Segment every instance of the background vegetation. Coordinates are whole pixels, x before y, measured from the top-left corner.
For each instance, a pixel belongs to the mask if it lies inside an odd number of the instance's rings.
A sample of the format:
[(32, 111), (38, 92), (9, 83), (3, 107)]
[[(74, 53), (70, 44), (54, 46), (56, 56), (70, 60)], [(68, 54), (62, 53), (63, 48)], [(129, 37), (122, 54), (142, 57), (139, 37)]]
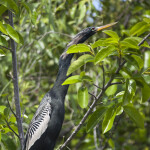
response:
[[(70, 85), (67, 97), (65, 103), (66, 112), (63, 127), (56, 146), (56, 150), (62, 144), (63, 144), (74, 130), (87, 111), (90, 109), (90, 105), (97, 99), (95, 106), (79, 131), (72, 139), (65, 149), (80, 150), (90, 150), (115, 149), (136, 150), (138, 149), (149, 150), (150, 144), (150, 81), (150, 58), (149, 39), (142, 44), (140, 43), (144, 37), (150, 33), (150, 1), (146, 0), (84, 0), (80, 1), (76, 0), (9, 0), (1, 0), (0, 3), (0, 132), (0, 149), (5, 150), (17, 150), (20, 141), (13, 131), (18, 134), (16, 119), (10, 108), (11, 107), (15, 113), (15, 103), (13, 89), (12, 61), (10, 39), (11, 37), (17, 44), (17, 57), (19, 84), (20, 102), (23, 121), (24, 134), (41, 100), (45, 94), (54, 84), (57, 74), (59, 57), (72, 37), (77, 33), (83, 29), (90, 26), (98, 26), (109, 23), (118, 21), (118, 24), (112, 27), (113, 32), (109, 30), (97, 34), (88, 40), (85, 46), (87, 51), (91, 48), (92, 52), (88, 53), (92, 61), (84, 61), (80, 69), (72, 65), (73, 70), (73, 75), (79, 75), (68, 81), (76, 84)], [(9, 25), (8, 9), (12, 11), (14, 15), (14, 31)], [(104, 87), (110, 79), (115, 83), (106, 89)], [(75, 55), (74, 60), (81, 57), (82, 53)], [(101, 92), (103, 92), (103, 96), (97, 97)], [(81, 96), (85, 93), (86, 97)]]

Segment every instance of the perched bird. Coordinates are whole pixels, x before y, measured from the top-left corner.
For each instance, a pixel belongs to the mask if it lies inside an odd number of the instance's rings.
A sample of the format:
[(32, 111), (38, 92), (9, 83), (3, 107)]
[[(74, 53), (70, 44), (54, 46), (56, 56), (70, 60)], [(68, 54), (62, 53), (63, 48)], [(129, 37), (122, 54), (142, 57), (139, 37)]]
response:
[(111, 23), (113, 24), (109, 24), (99, 27), (90, 27), (83, 30), (77, 34), (67, 46), (65, 50), (60, 57), (59, 62), (59, 69), (56, 81), (54, 85), (50, 91), (45, 95), (40, 104), (31, 122), (27, 131), (26, 137), (24, 145), (24, 150), (53, 150), (57, 139), (61, 129), (64, 118), (65, 111), (64, 106), (65, 96), (66, 96), (69, 85), (63, 85), (62, 87), (62, 83), (70, 76), (66, 76), (71, 61), (74, 54), (67, 54), (66, 52), (69, 46), (76, 44), (85, 42), (88, 38), (95, 34), (96, 32), (108, 27), (109, 27), (115, 24), (116, 23)]

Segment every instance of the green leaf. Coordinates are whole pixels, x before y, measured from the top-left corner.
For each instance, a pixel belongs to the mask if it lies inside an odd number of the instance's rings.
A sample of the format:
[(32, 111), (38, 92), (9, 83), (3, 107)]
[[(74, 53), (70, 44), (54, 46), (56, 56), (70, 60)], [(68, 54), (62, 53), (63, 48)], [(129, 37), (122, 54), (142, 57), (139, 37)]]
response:
[(79, 75), (74, 75), (76, 76), (72, 76), (68, 78), (64, 81), (62, 85), (72, 84), (77, 83), (82, 81)]
[(99, 63), (100, 62), (114, 51), (115, 51), (116, 48), (113, 46), (107, 46), (109, 47), (101, 48), (101, 49), (97, 54), (95, 57), (95, 64)]
[(109, 138), (108, 143), (110, 146), (110, 147), (114, 149), (115, 147), (114, 141), (111, 139), (110, 140)]
[(31, 15), (31, 10), (27, 3), (22, 1), (21, 3), (30, 15)]
[(128, 78), (126, 81), (126, 88), (123, 98), (123, 105), (128, 105), (126, 104), (132, 103), (132, 99), (135, 94), (136, 90), (136, 82), (132, 79), (129, 80)]
[(5, 56), (5, 54), (1, 48), (0, 51), (0, 57)]
[(107, 111), (104, 118), (102, 125), (102, 130), (103, 134), (110, 130), (112, 128), (113, 124), (116, 114), (116, 110), (112, 107), (110, 107)]
[(6, 30), (9, 36), (17, 43), (22, 43), (23, 41), (23, 39), (20, 34), (16, 33), (18, 32), (14, 30), (13, 27), (8, 24), (5, 26), (7, 27)]
[(67, 52), (68, 54), (73, 53), (78, 53), (87, 52), (91, 52), (90, 47), (85, 44), (76, 44), (78, 45), (73, 45), (68, 48)]
[(3, 114), (6, 107), (6, 106), (1, 105), (0, 108), (0, 113)]
[(75, 17), (75, 13), (77, 8), (77, 5), (75, 3), (74, 6), (71, 8), (70, 13), (71, 18), (74, 18)]
[(105, 41), (105, 39), (101, 39), (97, 40), (94, 44), (91, 44), (91, 46), (93, 49), (98, 47), (101, 46), (108, 46), (108, 45)]
[(130, 56), (133, 57), (136, 62), (137, 62), (139, 69), (140, 70), (143, 68), (144, 64), (143, 60), (140, 56), (134, 55)]
[(19, 11), (17, 4), (12, 0), (0, 0), (0, 4), (4, 5), (6, 7), (10, 10), (14, 10), (17, 14)]
[(88, 62), (92, 62), (94, 57), (88, 54), (87, 54), (80, 56), (78, 59), (71, 64), (68, 70), (67, 75), (69, 75), (76, 70)]
[(135, 77), (131, 77), (137, 82), (138, 85), (138, 83), (142, 84), (142, 89), (141, 87), (142, 93), (142, 102), (146, 102), (150, 97), (150, 88), (148, 84), (146, 82), (142, 76), (133, 76)]
[(146, 51), (144, 54), (144, 68), (146, 68), (150, 67), (150, 51)]
[(80, 87), (78, 91), (78, 104), (79, 104), (81, 108), (86, 108), (88, 105), (89, 96), (88, 95), (88, 91), (86, 87)]
[(132, 65), (137, 69), (139, 70), (140, 69), (139, 66), (138, 62), (131, 56), (129, 55), (125, 56), (124, 55), (125, 60), (131, 65)]
[(15, 42), (19, 43), (20, 41), (19, 42), (19, 37), (17, 33), (13, 28), (13, 27), (8, 24), (5, 26), (7, 27), (6, 30), (8, 34)]
[(90, 76), (84, 75), (83, 77), (82, 75), (82, 80), (85, 81), (87, 81), (92, 82), (93, 80)]
[(88, 121), (87, 126), (87, 132), (90, 132), (102, 119), (107, 109), (108, 108), (103, 106), (99, 108), (93, 113)]
[(114, 39), (116, 39), (116, 41), (119, 41), (119, 37), (117, 33), (111, 30), (104, 30), (103, 32), (108, 35)]
[(0, 133), (0, 143), (1, 141), (1, 131)]
[(125, 105), (127, 106), (123, 106), (124, 110), (128, 115), (136, 124), (138, 127), (143, 128), (144, 128), (144, 120), (140, 113), (139, 114), (139, 110), (138, 112), (133, 106)]
[(1, 5), (0, 8), (0, 16), (8, 9), (3, 5)]
[[(110, 85), (112, 86), (108, 87), (106, 91), (105, 91), (107, 96), (114, 95), (116, 93), (117, 89), (117, 85)], [(114, 79), (112, 83), (117, 82), (119, 80), (115, 79)]]
[(123, 110), (123, 107), (121, 105), (117, 107), (116, 111), (116, 115), (118, 115), (122, 114)]
[(5, 34), (8, 35), (6, 30), (4, 26), (0, 20), (0, 31)]
[(0, 36), (0, 45), (4, 46), (8, 46), (8, 42), (6, 40), (3, 36)]
[(120, 42), (120, 46), (123, 47), (137, 49), (139, 49), (138, 42), (139, 44), (139, 40), (138, 39), (140, 38), (134, 37), (130, 37), (126, 38), (122, 41)]
[(132, 36), (137, 35), (138, 36), (145, 32), (146, 31), (148, 31), (150, 25), (143, 21), (141, 22), (140, 22), (136, 24), (130, 29), (130, 33)]
[(131, 78), (132, 74), (130, 70), (127, 68), (123, 67), (119, 72), (122, 76), (122, 77), (126, 79)]
[(33, 10), (31, 19), (33, 24), (35, 25), (36, 23), (38, 14), (37, 14), (36, 10)]

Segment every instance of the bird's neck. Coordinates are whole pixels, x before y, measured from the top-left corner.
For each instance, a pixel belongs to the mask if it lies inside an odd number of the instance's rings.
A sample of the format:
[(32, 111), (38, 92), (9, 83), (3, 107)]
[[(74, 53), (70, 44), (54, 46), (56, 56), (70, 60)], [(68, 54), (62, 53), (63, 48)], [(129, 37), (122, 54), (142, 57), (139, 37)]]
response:
[(60, 98), (64, 100), (65, 96), (67, 93), (69, 85), (62, 85), (62, 84), (67, 78), (71, 76), (71, 75), (68, 76), (66, 75), (71, 62), (72, 58), (74, 54), (67, 54), (66, 51), (66, 49), (63, 54), (61, 56), (59, 60), (59, 70), (58, 72), (56, 81), (53, 87), (53, 91), (54, 89), (55, 91), (58, 95), (56, 95), (62, 97)]

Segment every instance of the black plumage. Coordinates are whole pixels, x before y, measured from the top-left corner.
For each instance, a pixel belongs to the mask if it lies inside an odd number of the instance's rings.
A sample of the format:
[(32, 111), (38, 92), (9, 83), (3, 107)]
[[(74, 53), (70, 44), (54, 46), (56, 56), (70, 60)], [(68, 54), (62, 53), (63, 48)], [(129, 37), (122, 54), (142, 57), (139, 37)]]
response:
[(98, 31), (113, 25), (114, 24), (109, 24), (104, 26), (103, 26), (95, 28), (96, 27), (90, 27), (83, 30), (76, 35), (73, 39), (67, 46), (67, 47), (63, 53), (60, 57), (59, 62), (59, 69), (56, 81), (52, 89), (45, 95), (40, 104), (31, 122), (27, 131), (26, 137), (24, 145), (24, 150), (53, 150), (57, 139), (61, 129), (64, 118), (65, 110), (64, 111), (64, 106), (65, 96), (66, 96), (69, 85), (63, 85), (62, 87), (62, 83), (69, 77), (67, 76), (66, 75), (71, 61), (74, 54), (67, 54), (66, 52), (69, 46), (73, 45), (74, 44), (82, 43), (88, 39), (89, 37), (93, 35)]

